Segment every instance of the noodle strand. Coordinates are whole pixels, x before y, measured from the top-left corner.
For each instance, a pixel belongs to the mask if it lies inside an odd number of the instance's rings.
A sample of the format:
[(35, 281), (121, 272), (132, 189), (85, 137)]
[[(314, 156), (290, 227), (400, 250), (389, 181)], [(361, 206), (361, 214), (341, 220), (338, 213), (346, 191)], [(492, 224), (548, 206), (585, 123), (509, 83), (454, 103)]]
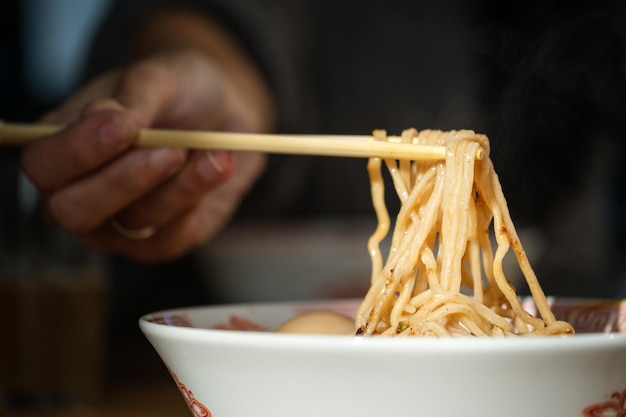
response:
[[(357, 310), (355, 324), (359, 335), (448, 336), (472, 335), (477, 336), (530, 335), (543, 334), (570, 334), (575, 331), (569, 323), (556, 320), (522, 246), (510, 216), (503, 192), (489, 156), (489, 142), (486, 136), (468, 130), (444, 132), (440, 131), (407, 129), (402, 134), (402, 142), (446, 146), (446, 161), (384, 161), (401, 204), (393, 229), (390, 248), (384, 265), (381, 244), (391, 230), (389, 213), (386, 206), (381, 158), (370, 158), (368, 165), (373, 205), (379, 225), (368, 241), (368, 249), (372, 263), (371, 287)], [(513, 251), (539, 313), (537, 318), (524, 309), (514, 289), (505, 276), (503, 261), (509, 250)], [(386, 140), (386, 132), (378, 130), (373, 133), (376, 140)], [(485, 156), (477, 161), (474, 157), (480, 148)], [(495, 237), (495, 252), (492, 247), (491, 236)]]

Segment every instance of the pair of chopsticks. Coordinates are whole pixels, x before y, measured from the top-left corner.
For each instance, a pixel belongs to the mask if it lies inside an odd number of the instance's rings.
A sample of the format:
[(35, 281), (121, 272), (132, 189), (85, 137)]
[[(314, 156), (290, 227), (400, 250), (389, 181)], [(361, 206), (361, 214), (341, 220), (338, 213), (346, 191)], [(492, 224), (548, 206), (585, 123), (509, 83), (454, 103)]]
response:
[[(207, 149), (241, 151), (255, 151), (267, 153), (366, 158), (375, 157), (397, 159), (426, 160), (445, 160), (445, 148), (441, 146), (420, 145), (400, 142), (400, 137), (388, 136), (388, 141), (376, 141), (372, 136), (358, 135), (303, 135), (269, 134), (152, 129), (142, 129), (136, 140), (136, 146), (145, 147), (181, 147), (193, 149)], [(0, 145), (23, 146), (61, 130), (59, 126), (34, 124), (4, 123), (0, 120)]]

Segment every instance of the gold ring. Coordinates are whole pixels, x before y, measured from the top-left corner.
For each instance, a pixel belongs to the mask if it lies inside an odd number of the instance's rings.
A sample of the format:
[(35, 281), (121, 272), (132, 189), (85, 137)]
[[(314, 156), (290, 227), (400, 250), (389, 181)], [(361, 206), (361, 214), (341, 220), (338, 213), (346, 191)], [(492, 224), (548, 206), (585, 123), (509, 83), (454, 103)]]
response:
[(112, 218), (110, 223), (116, 232), (122, 236), (128, 239), (133, 240), (144, 240), (149, 238), (153, 236), (156, 232), (156, 228), (152, 226), (148, 226), (140, 229), (131, 229), (125, 226), (116, 218)]

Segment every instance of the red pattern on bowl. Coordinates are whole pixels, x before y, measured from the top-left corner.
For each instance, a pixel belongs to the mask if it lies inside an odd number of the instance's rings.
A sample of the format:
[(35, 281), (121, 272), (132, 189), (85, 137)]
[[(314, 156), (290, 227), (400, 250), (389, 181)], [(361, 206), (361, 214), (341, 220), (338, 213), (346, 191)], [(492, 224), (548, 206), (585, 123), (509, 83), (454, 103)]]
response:
[(583, 410), (583, 417), (626, 417), (626, 389), (620, 394), (618, 391), (611, 394), (609, 399), (606, 401), (591, 405)]

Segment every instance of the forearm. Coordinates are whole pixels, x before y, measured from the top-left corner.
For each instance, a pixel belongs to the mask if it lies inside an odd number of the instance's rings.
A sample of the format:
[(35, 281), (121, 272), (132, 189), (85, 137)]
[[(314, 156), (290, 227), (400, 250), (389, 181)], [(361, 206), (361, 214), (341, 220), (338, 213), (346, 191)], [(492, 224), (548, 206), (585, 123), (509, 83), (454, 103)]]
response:
[(236, 38), (219, 22), (208, 15), (181, 9), (168, 9), (149, 17), (131, 44), (131, 59), (136, 60), (167, 52), (191, 50), (204, 54), (216, 64), (222, 73), (227, 100), (227, 106), (234, 115), (235, 112), (245, 125), (245, 129), (262, 132), (271, 130), (274, 124), (275, 114), (273, 99), (266, 80), (256, 65)]

